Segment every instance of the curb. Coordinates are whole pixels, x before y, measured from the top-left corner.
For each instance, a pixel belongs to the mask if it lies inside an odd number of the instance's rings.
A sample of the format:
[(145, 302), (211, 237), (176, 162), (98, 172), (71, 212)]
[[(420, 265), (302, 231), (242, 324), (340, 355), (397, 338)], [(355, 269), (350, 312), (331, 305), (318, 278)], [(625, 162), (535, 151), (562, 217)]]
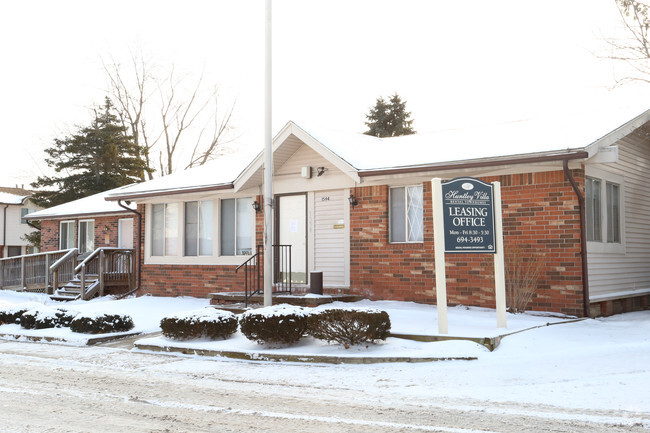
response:
[(303, 363), (349, 364), (361, 364), (394, 363), (398, 362), (415, 363), (459, 360), (470, 361), (479, 359), (475, 357), (427, 357), (423, 358), (401, 357), (348, 357), (316, 355), (296, 355), (274, 354), (259, 352), (248, 352), (226, 351), (207, 350), (168, 346), (160, 346), (135, 343), (134, 344), (135, 349), (154, 352), (167, 352), (180, 353), (188, 355), (193, 355), (215, 357), (222, 357), (241, 360), (252, 361), (292, 362)]

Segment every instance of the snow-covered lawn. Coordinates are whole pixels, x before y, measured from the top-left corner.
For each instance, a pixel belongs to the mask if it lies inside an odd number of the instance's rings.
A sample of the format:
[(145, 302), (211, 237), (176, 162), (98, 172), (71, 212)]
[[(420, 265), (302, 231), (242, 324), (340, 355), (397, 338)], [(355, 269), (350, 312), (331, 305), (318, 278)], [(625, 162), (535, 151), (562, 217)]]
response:
[[(534, 315), (508, 315), (508, 330), (497, 330), (494, 310), (457, 307), (449, 309), (450, 335), (492, 336), (524, 329), (528, 330), (505, 337), (493, 353), (475, 343), (467, 341), (422, 343), (392, 338), (383, 343), (346, 350), (338, 346), (320, 344), (309, 339), (291, 348), (279, 349), (299, 353), (309, 353), (363, 356), (442, 356), (449, 355), (478, 357), (476, 361), (450, 361), (420, 364), (379, 364), (372, 366), (336, 366), (314, 369), (288, 363), (281, 368), (277, 363), (262, 363), (240, 369), (241, 361), (231, 361), (233, 376), (239, 371), (273, 371), (274, 380), (301, 380), (302, 371), (309, 371), (309, 382), (337, 383), (344, 377), (349, 386), (358, 386), (372, 393), (375, 386), (380, 393), (399, 392), (400, 399), (412, 397), (414, 401), (445, 399), (473, 399), (496, 402), (514, 401), (573, 408), (620, 410), (638, 414), (645, 419), (650, 410), (650, 311), (646, 311), (548, 326), (543, 325), (564, 319)], [(158, 330), (158, 323), (163, 316), (208, 306), (207, 299), (141, 297), (117, 301), (106, 298), (62, 305), (85, 312), (94, 311), (129, 314), (133, 317), (136, 331), (145, 333)], [(435, 307), (410, 303), (364, 301), (355, 305), (380, 308), (389, 312), (394, 332), (413, 334), (436, 334)], [(226, 347), (230, 350), (260, 350), (260, 346), (238, 335), (226, 341), (184, 343), (190, 345), (215, 348)], [(60, 306), (41, 295), (0, 292), (0, 307), (28, 302)], [(77, 335), (66, 329), (28, 331), (63, 338), (72, 344), (83, 344), (87, 336)], [(197, 371), (214, 368), (207, 358), (191, 357), (174, 368), (190, 368)], [(1, 325), (0, 334), (29, 333), (16, 325)]]

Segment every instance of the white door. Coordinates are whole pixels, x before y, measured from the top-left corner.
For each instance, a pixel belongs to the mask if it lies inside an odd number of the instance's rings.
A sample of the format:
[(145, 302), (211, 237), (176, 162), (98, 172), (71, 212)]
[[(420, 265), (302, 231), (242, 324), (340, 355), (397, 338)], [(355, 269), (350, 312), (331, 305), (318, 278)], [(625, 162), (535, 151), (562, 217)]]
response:
[[(278, 244), (283, 245), (291, 245), (291, 283), (307, 284), (307, 225), (306, 221), (307, 213), (307, 196), (303, 194), (298, 195), (279, 196), (277, 200), (278, 206), (278, 216), (276, 221), (278, 233)], [(286, 281), (285, 275), (280, 275), (281, 280)]]
[(120, 219), (118, 222), (118, 248), (133, 249), (133, 219), (132, 218), (128, 219)]

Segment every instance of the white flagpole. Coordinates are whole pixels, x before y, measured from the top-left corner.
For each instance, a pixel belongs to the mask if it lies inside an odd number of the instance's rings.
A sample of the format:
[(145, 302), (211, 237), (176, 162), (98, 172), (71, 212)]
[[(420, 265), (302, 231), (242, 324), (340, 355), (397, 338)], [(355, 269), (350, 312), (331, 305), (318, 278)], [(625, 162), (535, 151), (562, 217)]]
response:
[(265, 13), (265, 97), (264, 152), (264, 306), (268, 306), (272, 305), (272, 287), (273, 277), (272, 262), (273, 258), (272, 239), (273, 197), (272, 181), (273, 169), (272, 146), (272, 46), (271, 42), (272, 30), (271, 0), (266, 0)]

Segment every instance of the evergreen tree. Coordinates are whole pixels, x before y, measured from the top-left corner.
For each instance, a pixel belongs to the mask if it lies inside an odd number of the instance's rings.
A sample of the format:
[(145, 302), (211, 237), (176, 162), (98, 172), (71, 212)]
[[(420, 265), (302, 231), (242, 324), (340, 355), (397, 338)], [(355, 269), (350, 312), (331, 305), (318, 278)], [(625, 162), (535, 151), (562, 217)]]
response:
[(399, 95), (396, 92), (387, 102), (381, 97), (377, 98), (375, 106), (371, 108), (369, 113), (365, 115), (367, 119), (365, 123), (370, 129), (363, 134), (381, 137), (389, 137), (414, 134), (416, 132), (412, 126), (413, 120), (409, 119), (412, 113), (406, 111), (406, 101), (402, 101)]
[(144, 176), (145, 166), (140, 149), (126, 131), (126, 127), (119, 122), (110, 99), (106, 98), (104, 106), (95, 110), (95, 117), (90, 126), (78, 129), (77, 133), (62, 139), (55, 139), (53, 146), (45, 150), (48, 156), (45, 160), (49, 167), (53, 168), (58, 175), (38, 177), (37, 181), (31, 184), (33, 188), (38, 189), (30, 198), (37, 204), (44, 207), (50, 207), (118, 187), (140, 181)]

